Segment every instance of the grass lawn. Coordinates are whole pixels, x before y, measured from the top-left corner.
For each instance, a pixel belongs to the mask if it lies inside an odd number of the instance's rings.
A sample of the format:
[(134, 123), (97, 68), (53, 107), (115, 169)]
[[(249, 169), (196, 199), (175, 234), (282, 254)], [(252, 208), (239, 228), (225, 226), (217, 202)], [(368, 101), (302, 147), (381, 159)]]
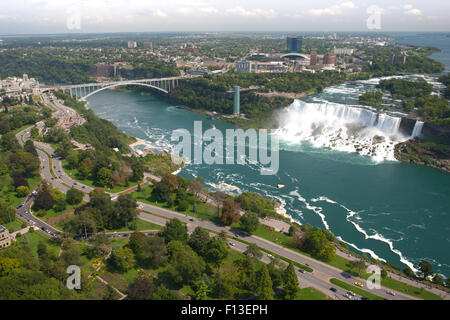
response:
[(328, 297), (323, 293), (311, 287), (307, 287), (307, 288), (300, 289), (296, 299), (294, 300), (329, 300), (332, 299)]
[(188, 209), (186, 211), (182, 211), (178, 210), (177, 206), (170, 207), (164, 202), (158, 202), (153, 198), (151, 193), (154, 187), (151, 186), (144, 186), (140, 192), (134, 191), (130, 194), (138, 201), (157, 206), (163, 208), (175, 211), (183, 214), (187, 214), (194, 217), (215, 222), (219, 222), (217, 215), (217, 208), (209, 203), (204, 203), (200, 201), (197, 201), (197, 212), (194, 212), (193, 207), (194, 198), (191, 194), (187, 199), (189, 203)]
[(47, 245), (47, 247), (48, 251), (52, 253), (54, 256), (57, 256), (60, 248), (59, 244), (57, 244), (56, 240), (53, 239), (45, 236), (41, 233), (38, 231), (34, 231), (28, 233), (17, 239), (18, 242), (25, 241), (23, 240), (27, 238), (28, 244), (31, 250), (36, 257), (38, 256), (37, 251), (37, 247), (39, 243), (41, 241)]
[(335, 278), (332, 278), (329, 282), (349, 291), (354, 292), (354, 293), (367, 298), (371, 300), (384, 300), (384, 298), (357, 287), (355, 286), (342, 281)]
[(152, 223), (138, 218), (136, 221), (137, 223), (137, 230), (132, 230), (128, 227), (123, 227), (119, 229), (111, 230), (106, 230), (106, 232), (114, 232), (131, 231), (135, 231), (154, 230), (159, 230), (163, 227)]
[(76, 208), (84, 204), (83, 201), (81, 204), (75, 205), (66, 204), (66, 209), (62, 211), (58, 212), (55, 211), (53, 207), (52, 209), (46, 211), (45, 215), (41, 217), (37, 216), (37, 211), (33, 210), (33, 214), (35, 215), (42, 220), (47, 221), (53, 218), (61, 215), (67, 212), (68, 211), (74, 210)]
[(385, 279), (381, 279), (381, 285), (388, 288), (413, 296), (421, 298), (425, 300), (441, 300), (443, 299), (439, 296), (422, 288), (415, 287), (407, 284), (403, 282), (390, 278), (383, 278)]
[(25, 223), (17, 218), (15, 220), (9, 223), (3, 224), (3, 225), (10, 233), (14, 232), (23, 228), (23, 224)]
[[(70, 177), (78, 182), (91, 187), (94, 188), (99, 187), (99, 186), (95, 184), (92, 180), (88, 179), (80, 178), (78, 174), (77, 169), (71, 169), (69, 168), (66, 160), (64, 159), (62, 162), (63, 168), (66, 174)], [(128, 186), (117, 186), (113, 188), (104, 187), (100, 187), (103, 188), (106, 192), (114, 193), (117, 193), (126, 190), (135, 186), (137, 186), (137, 183), (133, 183)]]

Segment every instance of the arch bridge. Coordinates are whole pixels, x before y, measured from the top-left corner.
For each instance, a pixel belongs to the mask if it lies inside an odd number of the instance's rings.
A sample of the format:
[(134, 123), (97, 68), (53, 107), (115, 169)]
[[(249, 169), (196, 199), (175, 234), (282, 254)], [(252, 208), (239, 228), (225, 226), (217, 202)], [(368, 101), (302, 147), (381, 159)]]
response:
[(155, 89), (161, 91), (165, 93), (169, 93), (173, 88), (179, 85), (180, 81), (181, 81), (187, 77), (168, 77), (166, 78), (144, 79), (106, 82), (90, 83), (74, 85), (59, 86), (54, 88), (61, 90), (65, 92), (69, 91), (70, 95), (73, 96), (75, 95), (78, 99), (83, 100), (101, 91), (108, 89), (126, 85), (134, 85), (147, 87)]

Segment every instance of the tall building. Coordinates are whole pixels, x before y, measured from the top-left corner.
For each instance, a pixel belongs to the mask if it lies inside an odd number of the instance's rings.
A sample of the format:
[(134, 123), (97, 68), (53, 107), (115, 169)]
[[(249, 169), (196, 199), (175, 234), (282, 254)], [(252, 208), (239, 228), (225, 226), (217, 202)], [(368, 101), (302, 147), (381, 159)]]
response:
[(317, 65), (317, 53), (316, 49), (312, 49), (311, 51), (310, 58), (310, 65)]
[(292, 36), (288, 36), (286, 39), (286, 43), (287, 51), (290, 52), (300, 53), (302, 49), (302, 37)]
[(152, 42), (143, 42), (143, 47), (147, 49), (152, 49)]
[(238, 86), (234, 86), (233, 89), (234, 93), (233, 98), (233, 114), (239, 114), (240, 112), (240, 87)]
[(247, 73), (252, 72), (252, 62), (247, 60), (243, 60), (241, 61), (237, 61), (235, 66), (235, 70), (239, 72), (242, 72)]
[(11, 238), (9, 232), (6, 228), (1, 225), (0, 226), (0, 249), (3, 248), (8, 247), (11, 243)]
[(334, 67), (336, 59), (336, 56), (333, 54), (328, 53), (324, 55), (323, 62), (324, 65), (333, 65)]
[(137, 46), (137, 45), (136, 41), (128, 41), (128, 48), (136, 48)]
[(406, 56), (404, 55), (397, 55), (393, 54), (388, 58), (389, 63), (394, 64), (405, 64), (406, 62)]

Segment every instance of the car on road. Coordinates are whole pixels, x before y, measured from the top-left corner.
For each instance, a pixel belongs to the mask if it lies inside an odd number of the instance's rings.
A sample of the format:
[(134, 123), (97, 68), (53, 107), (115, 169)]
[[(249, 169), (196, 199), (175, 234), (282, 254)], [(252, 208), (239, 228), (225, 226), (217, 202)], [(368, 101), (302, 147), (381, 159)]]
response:
[(346, 293), (351, 296), (354, 297), (355, 295), (353, 292), (349, 291), (346, 292)]
[(273, 259), (275, 257), (271, 254), (267, 254), (267, 256), (271, 259)]
[(395, 293), (393, 291), (389, 290), (385, 292), (390, 295), (395, 296)]
[(189, 221), (194, 221), (194, 219), (192, 218), (190, 218)]
[(360, 300), (369, 300), (369, 298), (365, 297), (361, 297)]
[(354, 282), (354, 285), (361, 287), (361, 288), (365, 286), (361, 283), (359, 282)]
[(235, 244), (234, 243), (230, 241), (229, 243), (231, 246), (235, 246)]
[(301, 273), (302, 273), (306, 272), (302, 269), (299, 269), (297, 270)]
[(337, 292), (337, 289), (333, 287), (332, 287), (329, 289), (333, 292)]

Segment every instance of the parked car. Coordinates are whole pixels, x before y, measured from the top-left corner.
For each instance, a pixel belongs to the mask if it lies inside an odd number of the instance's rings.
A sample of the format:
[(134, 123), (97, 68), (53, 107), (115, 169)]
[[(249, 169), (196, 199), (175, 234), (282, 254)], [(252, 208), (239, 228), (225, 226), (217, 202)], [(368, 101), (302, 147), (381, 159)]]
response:
[(332, 287), (329, 289), (333, 292), (337, 292), (337, 289), (333, 287)]

